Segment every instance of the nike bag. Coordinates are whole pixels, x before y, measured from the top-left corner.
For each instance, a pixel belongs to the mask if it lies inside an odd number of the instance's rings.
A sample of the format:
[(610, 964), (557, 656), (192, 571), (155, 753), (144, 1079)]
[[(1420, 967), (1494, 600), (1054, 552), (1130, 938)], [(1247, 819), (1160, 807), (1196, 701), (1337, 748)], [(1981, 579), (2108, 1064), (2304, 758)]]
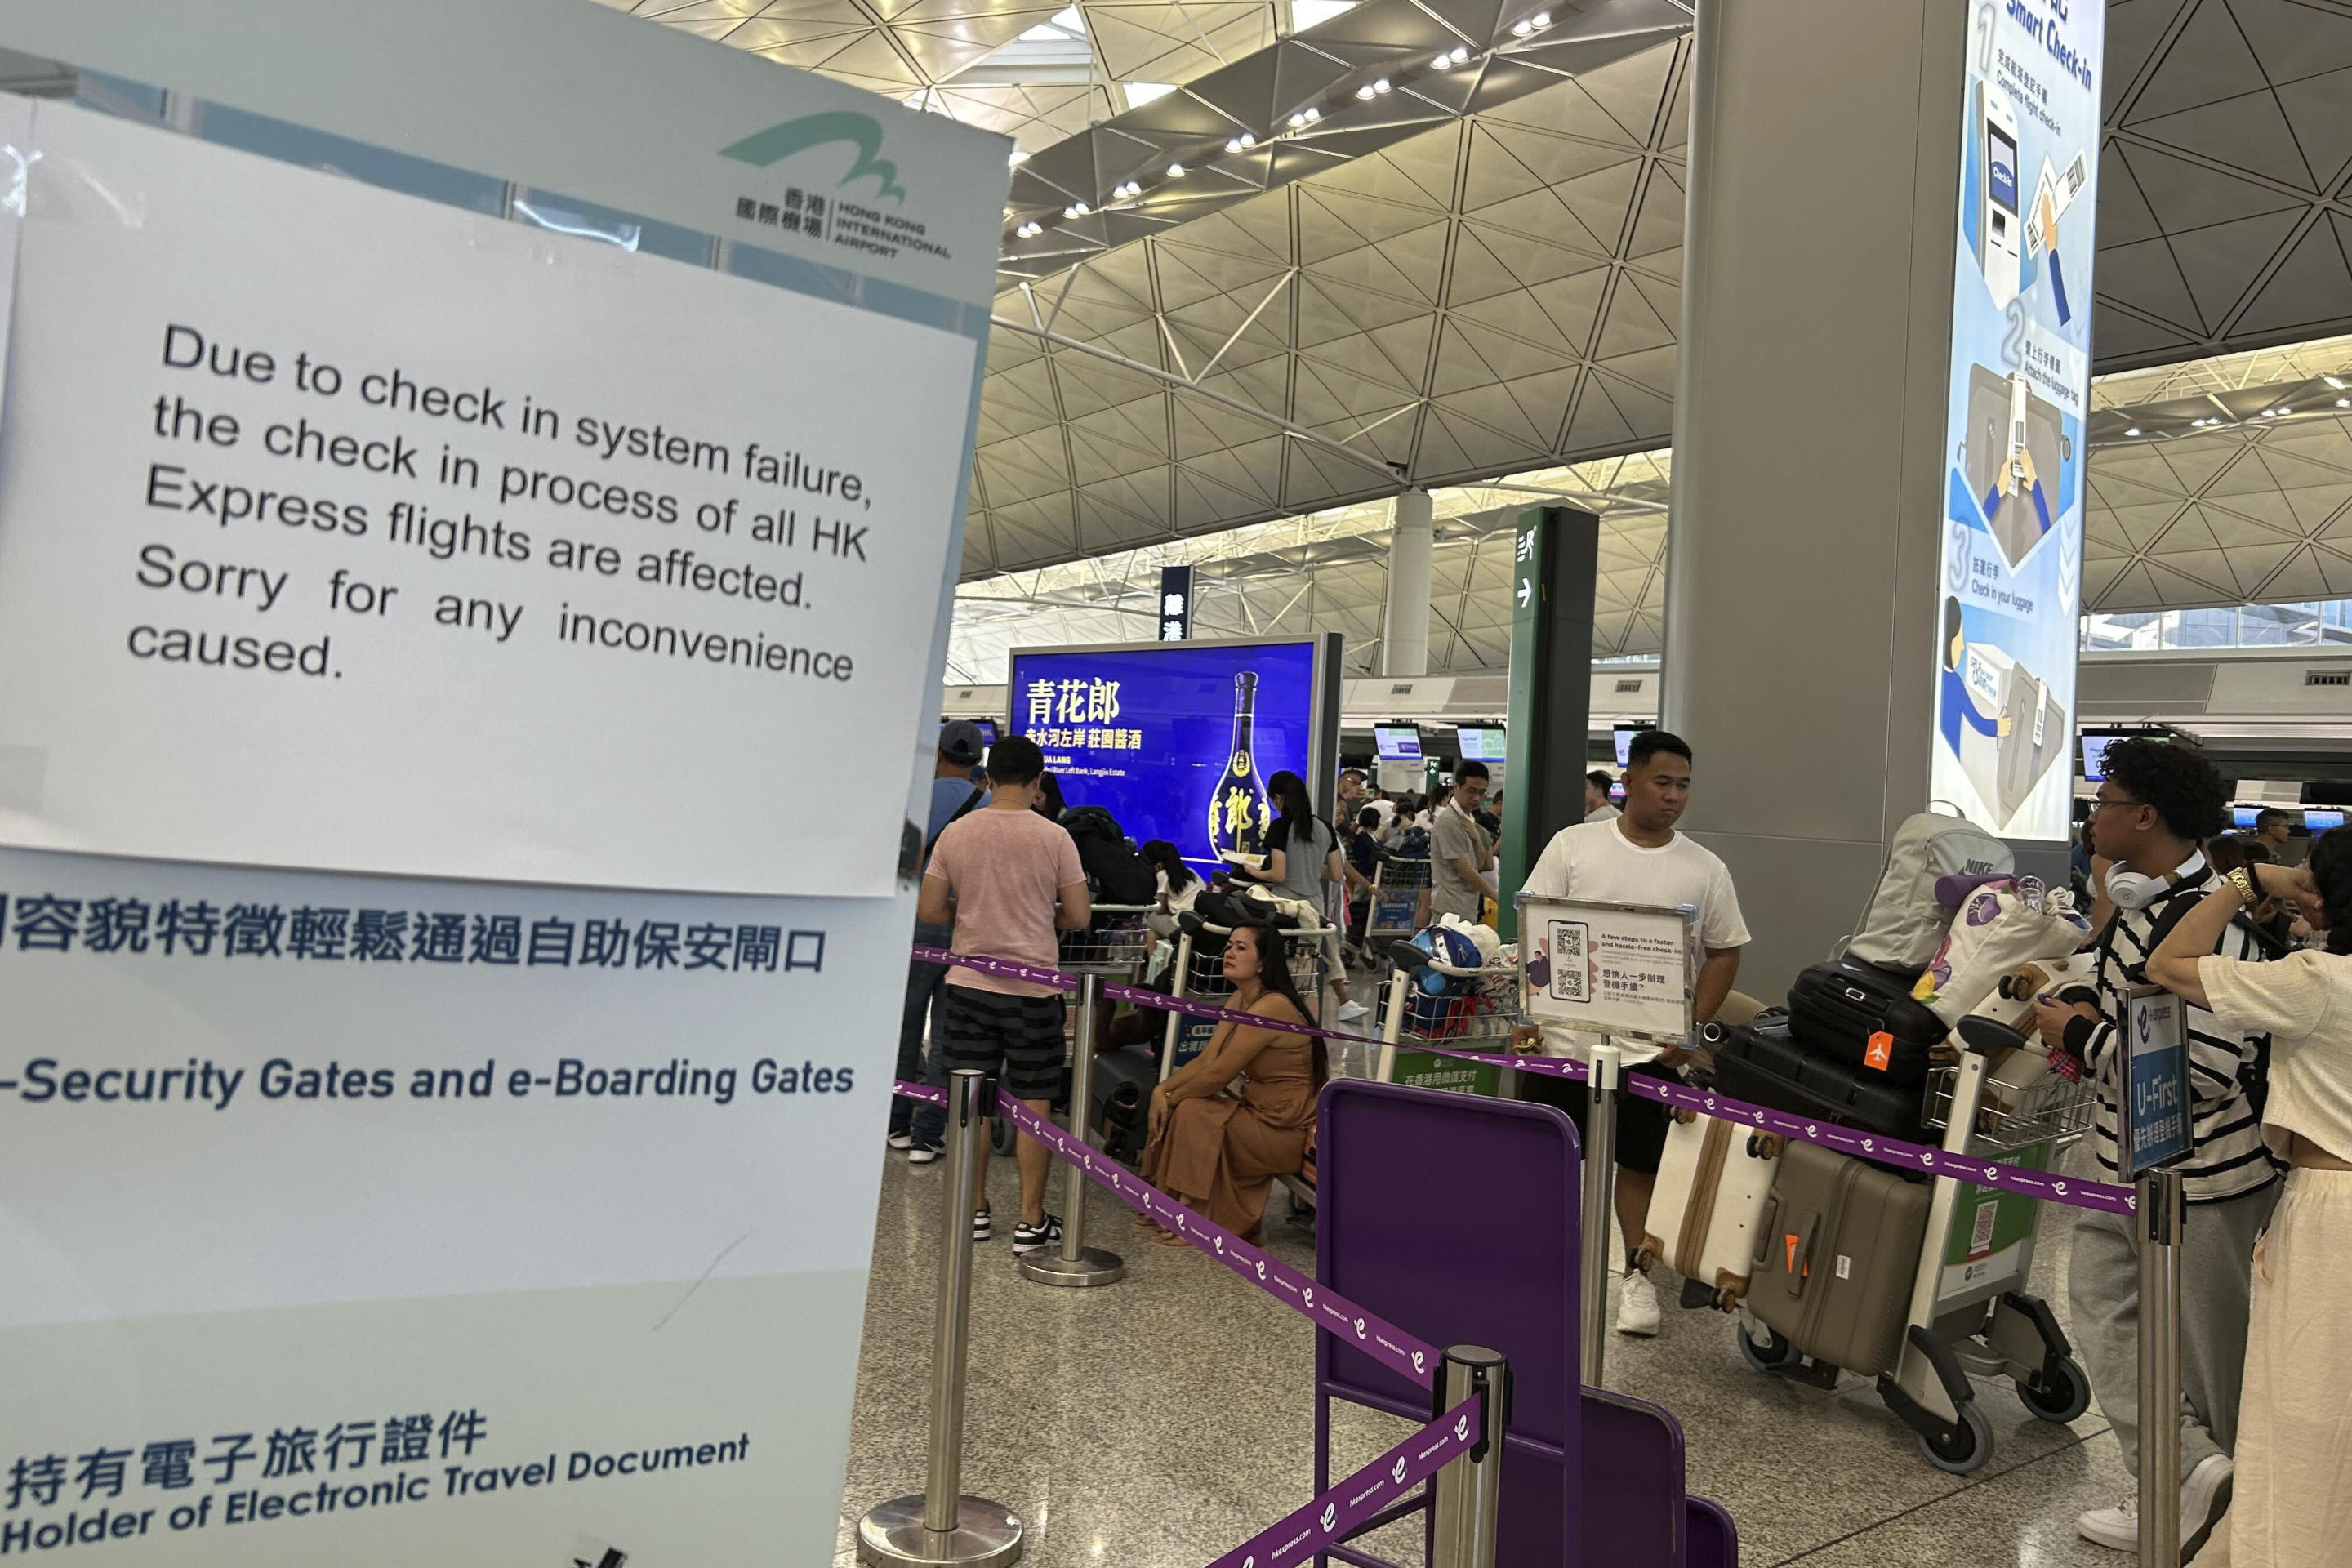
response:
[(1895, 833), (1883, 873), (1857, 931), (1847, 940), (1843, 955), (1916, 975), (1934, 955), (1950, 921), (1951, 907), (1939, 898), (1937, 884), (1946, 878), (1987, 879), (2014, 874), (2013, 855), (2000, 840), (1959, 817), (1925, 811), (1907, 818)]

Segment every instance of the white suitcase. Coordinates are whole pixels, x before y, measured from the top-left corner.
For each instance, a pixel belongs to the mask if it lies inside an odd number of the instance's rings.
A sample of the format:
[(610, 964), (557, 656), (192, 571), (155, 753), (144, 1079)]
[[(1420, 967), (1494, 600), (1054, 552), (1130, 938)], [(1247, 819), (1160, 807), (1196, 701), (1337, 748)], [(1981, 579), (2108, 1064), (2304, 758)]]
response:
[(1683, 1305), (1733, 1310), (1748, 1289), (1757, 1228), (1767, 1205), (1781, 1141), (1717, 1119), (1677, 1110), (1667, 1137), (1638, 1250), (1643, 1266), (1662, 1259), (1685, 1279)]

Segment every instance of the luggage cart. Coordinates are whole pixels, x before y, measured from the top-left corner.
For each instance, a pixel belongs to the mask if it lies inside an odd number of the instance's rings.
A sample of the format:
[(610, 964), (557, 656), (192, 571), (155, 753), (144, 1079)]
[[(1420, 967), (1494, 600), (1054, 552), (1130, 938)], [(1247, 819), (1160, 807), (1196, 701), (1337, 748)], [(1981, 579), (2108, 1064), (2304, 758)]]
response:
[(1427, 924), (1425, 906), (1431, 881), (1431, 863), (1427, 857), (1383, 857), (1375, 868), (1365, 928), (1357, 938), (1367, 957), (1379, 952), (1383, 942), (1407, 939)]
[[(1466, 969), (1440, 962), (1409, 942), (1391, 942), (1387, 949), (1391, 970), (1383, 993), (1380, 1051), (1375, 1074), (1377, 1080), (1510, 1099), (1504, 1068), (1435, 1054), (1424, 1047), (1434, 1045), (1455, 1050), (1508, 1053), (1510, 1035), (1519, 1022), (1519, 973), (1515, 952), (1492, 964)], [(1431, 974), (1445, 977), (1445, 989), (1433, 994), (1423, 982)]]
[[(1175, 998), (1221, 1003), (1233, 993), (1223, 973), (1223, 949), (1234, 928), (1212, 924), (1189, 912), (1180, 919), (1180, 936), (1171, 995)], [(1321, 1023), (1327, 976), (1339, 972), (1339, 928), (1327, 925), (1311, 930), (1287, 931), (1290, 973), (1295, 986), (1308, 1007), (1309, 1022)], [(1198, 1056), (1218, 1026), (1214, 1021), (1171, 1012), (1168, 1016), (1160, 1058), (1160, 1080)]]
[[(2061, 1425), (2079, 1417), (2089, 1405), (2089, 1382), (2046, 1301), (2027, 1293), (2042, 1201), (1938, 1174), (1934, 1188), (1896, 1367), (1877, 1379), (1879, 1395), (1916, 1433), (1923, 1456), (1937, 1468), (1964, 1476), (1983, 1468), (1995, 1447), (1990, 1423), (1977, 1406), (1969, 1374), (2009, 1378), (2033, 1415)], [(2072, 1083), (2053, 1072), (2031, 1089), (1996, 1102), (1987, 1092), (1991, 1057), (2001, 1049), (2039, 1049), (1996, 1020), (1963, 1018), (1954, 1040), (1961, 1047), (1957, 1064), (1930, 1072), (1922, 1110), (1928, 1125), (1943, 1128), (1946, 1152), (2039, 1170), (2053, 1170), (2058, 1153), (2090, 1127), (2096, 1089), (2090, 1082)], [(1738, 1327), (1740, 1350), (1753, 1366), (1833, 1387), (1839, 1368), (1816, 1364), (1797, 1368), (1801, 1358), (1784, 1338), (1768, 1330), (1760, 1342), (1752, 1331), (1761, 1326), (1743, 1312)]]
[[(1095, 904), (1093, 919), (1086, 929), (1059, 931), (1057, 967), (1068, 973), (1097, 973), (1113, 982), (1132, 984), (1141, 977), (1150, 946), (1150, 932), (1146, 921), (1157, 905), (1136, 906)], [(1015, 1132), (1010, 1119), (995, 1118), (992, 1129), (992, 1143), (998, 1153), (1011, 1153), (1015, 1146)], [(1065, 998), (1064, 1030), (1066, 1054), (1077, 1048), (1078, 1010)]]

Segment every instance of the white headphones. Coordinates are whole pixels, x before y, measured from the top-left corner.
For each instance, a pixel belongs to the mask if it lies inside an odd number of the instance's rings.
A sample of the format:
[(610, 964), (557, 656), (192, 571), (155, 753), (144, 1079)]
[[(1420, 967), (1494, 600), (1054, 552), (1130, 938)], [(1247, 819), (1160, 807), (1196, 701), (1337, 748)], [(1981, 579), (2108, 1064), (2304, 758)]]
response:
[(2120, 909), (2136, 911), (2148, 907), (2181, 879), (2178, 870), (2157, 877), (2133, 871), (2119, 864), (2111, 868), (2106, 877), (2105, 889), (2109, 900)]

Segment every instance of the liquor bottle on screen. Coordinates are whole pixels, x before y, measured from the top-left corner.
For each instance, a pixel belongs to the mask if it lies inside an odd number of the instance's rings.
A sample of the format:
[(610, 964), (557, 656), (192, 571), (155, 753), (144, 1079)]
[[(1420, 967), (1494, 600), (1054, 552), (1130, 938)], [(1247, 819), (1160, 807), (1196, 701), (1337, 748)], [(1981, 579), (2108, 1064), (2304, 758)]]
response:
[(1208, 836), (1213, 853), (1228, 863), (1244, 858), (1256, 864), (1265, 854), (1265, 835), (1272, 817), (1265, 784), (1254, 756), (1254, 710), (1258, 678), (1255, 672), (1244, 671), (1234, 677), (1234, 714), (1228, 765), (1211, 797), (1208, 811)]

